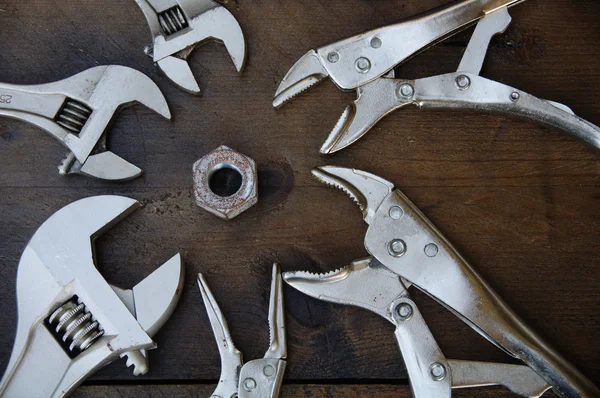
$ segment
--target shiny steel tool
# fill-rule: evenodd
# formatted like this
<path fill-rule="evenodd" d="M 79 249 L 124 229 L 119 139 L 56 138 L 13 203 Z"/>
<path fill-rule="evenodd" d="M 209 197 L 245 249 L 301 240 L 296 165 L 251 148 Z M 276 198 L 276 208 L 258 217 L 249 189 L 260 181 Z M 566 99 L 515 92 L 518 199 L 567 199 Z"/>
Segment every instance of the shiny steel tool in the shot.
<path fill-rule="evenodd" d="M 287 350 L 285 328 L 282 280 L 278 265 L 274 264 L 273 268 L 268 321 L 269 319 L 270 346 L 263 359 L 256 359 L 244 364 L 241 353 L 234 345 L 225 319 L 219 307 L 202 274 L 198 274 L 197 282 L 208 314 L 218 347 L 221 358 L 221 374 L 219 383 L 210 398 L 228 398 L 233 397 L 246 398 L 250 397 L 261 398 L 274 398 L 278 396 L 282 382 L 286 364 Z"/>
<path fill-rule="evenodd" d="M 443 7 L 392 25 L 366 32 L 308 52 L 289 71 L 278 88 L 273 105 L 279 107 L 306 89 L 328 77 L 343 91 L 357 90 L 358 99 L 348 106 L 321 149 L 321 153 L 328 154 L 341 150 L 358 140 L 386 115 L 395 110 L 411 104 L 427 109 L 450 109 L 478 111 L 520 117 L 548 127 L 566 132 L 595 147 L 600 147 L 600 128 L 578 117 L 565 105 L 537 98 L 520 90 L 479 76 L 491 37 L 504 31 L 512 21 L 507 8 L 524 0 L 466 0 L 451 3 Z M 395 79 L 394 68 L 416 54 L 477 22 L 477 26 L 463 57 L 457 72 L 415 80 Z"/>
<path fill-rule="evenodd" d="M 24 121 L 37 126 L 51 135 L 71 151 L 58 169 L 61 174 L 75 173 L 106 180 L 119 181 L 133 179 L 142 174 L 140 169 L 111 152 L 106 150 L 106 135 L 108 126 L 117 111 L 127 105 L 138 102 L 169 119 L 171 115 L 166 101 L 160 90 L 146 75 L 127 67 L 111 65 L 94 67 L 69 78 L 56 82 L 38 85 L 19 85 L 0 83 L 0 115 Z"/>
<path fill-rule="evenodd" d="M 157 348 L 152 338 L 172 314 L 182 291 L 184 274 L 180 256 L 175 256 L 130 290 L 121 289 L 107 283 L 95 266 L 93 241 L 138 207 L 139 203 L 132 199 L 116 196 L 98 196 L 80 200 L 65 207 L 49 218 L 36 232 L 23 252 L 17 274 L 18 325 L 13 351 L 6 371 L 0 383 L 0 397 L 63 397 L 70 393 L 89 376 L 105 365 L 123 356 L 127 356 L 127 366 L 134 365 L 134 375 L 147 373 L 149 367 L 146 350 Z"/>
<path fill-rule="evenodd" d="M 312 171 L 318 180 L 344 191 L 358 204 L 369 227 L 365 239 L 365 247 L 373 258 L 355 262 L 349 267 L 322 276 L 299 272 L 283 274 L 284 280 L 297 289 L 313 297 L 332 302 L 365 308 L 382 316 L 396 326 L 396 337 L 406 365 L 415 397 L 451 397 L 451 388 L 503 385 L 524 396 L 539 397 L 550 387 L 562 397 L 599 397 L 600 391 L 594 385 L 524 324 L 410 200 L 386 180 L 362 171 L 336 167 L 321 167 Z M 489 341 L 527 365 L 521 366 L 446 360 L 406 290 L 410 286 L 416 287 L 444 306 Z"/>
<path fill-rule="evenodd" d="M 166 76 L 182 89 L 192 93 L 199 93 L 200 89 L 187 62 L 188 57 L 195 47 L 210 39 L 221 41 L 227 49 L 238 72 L 242 70 L 245 62 L 246 54 L 245 40 L 239 23 L 227 9 L 212 0 L 135 0 L 143 12 L 150 27 L 153 41 L 153 48 L 147 47 L 145 52 L 152 57 L 155 63 Z"/>

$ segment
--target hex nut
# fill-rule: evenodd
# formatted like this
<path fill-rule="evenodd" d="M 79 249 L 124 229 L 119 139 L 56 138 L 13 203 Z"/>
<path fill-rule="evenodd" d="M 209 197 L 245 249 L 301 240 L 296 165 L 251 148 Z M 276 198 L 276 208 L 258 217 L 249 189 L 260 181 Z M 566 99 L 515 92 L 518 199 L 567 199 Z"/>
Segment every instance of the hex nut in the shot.
<path fill-rule="evenodd" d="M 232 219 L 248 209 L 258 202 L 258 184 L 256 164 L 254 160 L 226 146 L 221 146 L 200 159 L 193 165 L 194 191 L 195 198 L 198 206 L 221 218 L 228 220 Z M 210 184 L 211 179 L 216 172 L 225 168 L 229 168 L 238 172 L 241 176 L 241 186 L 236 192 L 229 196 L 221 196 L 212 191 Z"/>

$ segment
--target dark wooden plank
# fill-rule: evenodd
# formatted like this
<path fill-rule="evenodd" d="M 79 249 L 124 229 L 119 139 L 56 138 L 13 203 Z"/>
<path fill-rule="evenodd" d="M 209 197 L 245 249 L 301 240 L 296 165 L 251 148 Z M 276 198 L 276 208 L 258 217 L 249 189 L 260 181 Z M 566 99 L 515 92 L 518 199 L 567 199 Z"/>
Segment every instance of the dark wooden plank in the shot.
<path fill-rule="evenodd" d="M 364 385 L 307 385 L 283 385 L 280 396 L 285 398 L 334 397 L 371 397 L 375 396 L 381 398 L 411 398 L 410 389 L 404 386 L 384 385 L 380 384 Z M 150 386 L 85 386 L 78 389 L 72 396 L 76 398 L 132 397 L 174 397 L 207 396 L 213 392 L 215 385 L 154 385 Z M 500 388 L 486 388 L 477 390 L 478 397 L 484 398 L 488 397 L 501 398 L 507 398 L 516 396 Z M 452 397 L 472 397 L 475 390 L 455 390 Z M 548 393 L 545 397 L 552 398 L 554 394 Z"/>
<path fill-rule="evenodd" d="M 597 237 L 600 225 L 600 156 L 567 136 L 520 121 L 500 117 L 407 109 L 389 116 L 355 146 L 325 159 L 317 151 L 352 95 L 340 92 L 327 82 L 277 112 L 270 107 L 273 94 L 285 71 L 308 49 L 442 4 L 440 0 L 380 2 L 357 0 L 275 2 L 267 0 L 227 3 L 242 25 L 249 43 L 249 62 L 243 74 L 237 75 L 222 45 L 207 44 L 190 59 L 204 93 L 196 98 L 180 91 L 161 76 L 141 50 L 150 41 L 146 23 L 133 1 L 63 2 L 0 0 L 1 82 L 40 83 L 59 79 L 96 65 L 114 63 L 133 67 L 150 75 L 165 92 L 174 115 L 172 123 L 139 106 L 122 111 L 109 136 L 115 152 L 146 170 L 142 179 L 117 185 L 80 178 L 61 178 L 55 170 L 65 150 L 40 131 L 23 123 L 0 118 L 0 281 L 0 323 L 0 373 L 7 364 L 16 323 L 14 281 L 20 253 L 35 229 L 56 210 L 76 199 L 96 194 L 121 194 L 141 200 L 145 206 L 104 237 L 98 244 L 100 265 L 109 281 L 130 287 L 179 250 L 186 263 L 187 286 L 177 312 L 156 338 L 160 348 L 151 353 L 151 373 L 136 380 L 121 362 L 102 369 L 93 381 L 215 381 L 219 373 L 218 354 L 194 280 L 196 272 L 205 272 L 229 321 L 235 342 L 249 359 L 263 356 L 268 340 L 266 317 L 271 262 L 280 261 L 284 269 L 330 270 L 365 254 L 362 244 L 365 226 L 352 202 L 339 193 L 331 192 L 310 178 L 310 167 L 329 163 L 366 169 L 396 183 L 437 224 L 518 313 L 592 379 L 600 381 L 599 315 L 600 249 Z M 513 9 L 514 22 L 506 34 L 494 41 L 483 74 L 547 98 L 568 104 L 580 115 L 600 125 L 599 3 L 593 0 L 559 0 L 551 2 L 529 1 Z M 365 311 L 318 302 L 286 288 L 290 357 L 286 378 L 294 381 L 360 379 L 401 381 L 406 375 L 388 324 Z M 191 191 L 191 164 L 220 144 L 227 144 L 255 158 L 261 170 L 260 204 L 228 224 L 195 207 Z M 505 356 L 427 298 L 416 297 L 445 353 L 452 358 L 507 361 Z M 461 35 L 413 59 L 399 70 L 403 76 L 414 77 L 453 70 L 458 63 L 467 35 Z M 347 392 L 344 387 L 318 386 L 305 396 Z M 380 395 L 391 394 L 397 386 L 385 387 Z"/>

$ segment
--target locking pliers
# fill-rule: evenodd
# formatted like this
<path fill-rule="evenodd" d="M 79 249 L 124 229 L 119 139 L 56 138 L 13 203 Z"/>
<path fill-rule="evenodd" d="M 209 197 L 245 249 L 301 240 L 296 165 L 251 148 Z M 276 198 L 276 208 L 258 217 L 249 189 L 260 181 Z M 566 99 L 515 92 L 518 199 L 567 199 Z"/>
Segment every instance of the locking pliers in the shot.
<path fill-rule="evenodd" d="M 525 0 L 464 0 L 451 3 L 443 7 L 398 23 L 363 33 L 308 52 L 289 71 L 278 88 L 273 105 L 279 107 L 313 85 L 329 77 L 343 91 L 357 90 L 357 100 L 346 108 L 321 149 L 321 153 L 328 154 L 341 150 L 358 140 L 386 115 L 395 110 L 413 104 L 420 108 L 470 110 L 519 117 L 566 132 L 595 147 L 600 148 L 600 128 L 575 115 L 571 109 L 562 104 L 537 98 L 518 89 L 479 76 L 491 38 L 496 34 L 504 32 L 512 20 L 507 8 Z M 413 56 L 475 23 L 477 26 L 465 52 L 457 72 L 414 80 L 395 78 L 394 68 Z"/>
<path fill-rule="evenodd" d="M 243 363 L 242 354 L 235 346 L 232 339 L 225 319 L 205 279 L 202 274 L 198 274 L 197 282 L 204 302 L 218 347 L 221 358 L 221 375 L 217 387 L 210 398 L 228 398 L 233 397 L 246 398 L 250 397 L 263 398 L 273 398 L 278 397 L 286 365 L 287 350 L 281 273 L 278 265 L 274 263 L 273 267 L 268 319 L 269 323 L 270 345 L 263 359 L 258 359 Z"/>
<path fill-rule="evenodd" d="M 503 385 L 523 396 L 538 397 L 551 387 L 562 397 L 599 397 L 600 390 L 539 337 L 520 319 L 477 273 L 439 231 L 401 191 L 395 190 L 393 184 L 377 176 L 361 171 L 336 167 L 321 167 L 312 171 L 318 180 L 344 191 L 358 204 L 369 227 L 365 239 L 365 246 L 372 258 L 355 262 L 349 267 L 322 276 L 302 272 L 284 273 L 283 279 L 292 286 L 308 295 L 331 302 L 362 307 L 382 316 L 396 326 L 396 338 L 407 368 L 415 397 L 451 397 L 451 388 Z M 527 365 L 510 365 L 446 360 L 406 290 L 413 285 L 448 309 L 490 342 Z"/>
<path fill-rule="evenodd" d="M 182 89 L 192 93 L 199 93 L 200 89 L 186 60 L 196 46 L 201 44 L 210 39 L 221 41 L 225 45 L 238 72 L 242 70 L 245 62 L 246 50 L 244 37 L 240 25 L 231 13 L 224 7 L 212 0 L 135 0 L 143 12 L 152 33 L 153 46 L 145 49 L 146 54 L 152 57 L 154 62 L 167 77 Z"/>
<path fill-rule="evenodd" d="M 0 115 L 24 121 L 37 126 L 51 135 L 71 151 L 67 156 L 59 168 L 60 174 L 80 174 L 106 180 L 117 181 L 129 180 L 139 176 L 142 170 L 106 149 L 106 139 L 107 129 L 116 112 L 125 106 L 137 102 L 143 104 L 169 120 L 171 116 L 166 100 L 160 90 L 150 78 L 138 71 L 127 67 L 111 65 L 94 67 L 69 78 L 56 82 L 38 85 L 20 85 L 0 83 Z"/>
<path fill-rule="evenodd" d="M 17 275 L 18 324 L 13 350 L 5 373 L 0 382 L 0 397 L 63 397 L 70 393 L 89 376 L 105 365 L 121 357 L 127 356 L 127 367 L 134 365 L 134 375 L 145 374 L 148 370 L 147 350 L 157 348 L 152 337 L 170 317 L 180 297 L 183 285 L 184 274 L 180 256 L 176 255 L 131 289 L 122 289 L 109 284 L 99 272 L 94 263 L 93 241 L 138 207 L 139 203 L 132 199 L 116 196 L 98 196 L 80 200 L 65 207 L 54 214 L 37 230 L 26 247 L 20 260 Z"/>

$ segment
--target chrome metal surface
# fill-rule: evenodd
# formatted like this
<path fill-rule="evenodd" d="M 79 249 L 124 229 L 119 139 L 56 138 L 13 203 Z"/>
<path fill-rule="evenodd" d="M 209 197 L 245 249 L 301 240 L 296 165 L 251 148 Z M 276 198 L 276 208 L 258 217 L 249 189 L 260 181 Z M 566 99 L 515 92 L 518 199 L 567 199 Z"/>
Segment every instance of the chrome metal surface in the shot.
<path fill-rule="evenodd" d="M 551 387 L 543 379 L 528 367 L 519 365 L 492 364 L 479 362 L 446 360 L 419 311 L 417 305 L 412 301 L 405 285 L 398 274 L 394 273 L 373 258 L 366 258 L 355 262 L 344 268 L 325 274 L 314 274 L 300 271 L 283 273 L 283 279 L 292 287 L 312 297 L 329 302 L 360 307 L 376 313 L 386 319 L 397 327 L 394 333 L 406 366 L 413 395 L 418 398 L 427 397 L 451 397 L 451 388 L 460 388 L 502 385 L 523 396 L 538 396 Z"/>
<path fill-rule="evenodd" d="M 477 111 L 519 117 L 572 135 L 582 141 L 600 149 L 600 128 L 574 115 L 572 111 L 564 105 L 540 99 L 503 84 L 479 77 L 491 38 L 495 35 L 504 32 L 512 20 L 507 8 L 522 1 L 499 1 L 467 0 L 453 3 L 419 16 L 346 39 L 310 52 L 300 59 L 288 73 L 278 88 L 273 104 L 277 107 L 327 77 L 331 77 L 341 90 L 357 90 L 357 100 L 346 108 L 320 150 L 324 154 L 334 153 L 350 145 L 362 137 L 380 120 L 390 113 L 407 105 L 413 104 L 425 108 Z M 418 52 L 422 51 L 478 20 L 477 26 L 456 73 L 415 80 L 396 79 L 388 73 L 397 65 Z M 381 46 L 371 46 L 373 39 Z M 364 67 L 358 67 L 361 60 Z"/>
<path fill-rule="evenodd" d="M 143 12 L 150 28 L 153 42 L 152 50 L 146 51 L 165 75 L 183 90 L 193 93 L 199 93 L 200 89 L 186 60 L 195 47 L 209 40 L 217 40 L 224 44 L 238 72 L 242 70 L 246 59 L 246 48 L 243 34 L 238 22 L 228 10 L 213 0 L 135 0 Z"/>
<path fill-rule="evenodd" d="M 47 132 L 71 151 L 59 169 L 62 174 L 77 173 L 108 180 L 119 181 L 135 178 L 141 174 L 141 170 L 113 153 L 106 150 L 105 138 L 109 124 L 118 110 L 129 104 L 140 103 L 169 119 L 171 115 L 166 100 L 157 86 L 145 75 L 131 68 L 111 65 L 95 67 L 58 82 L 39 85 L 19 85 L 0 83 L 0 94 L 11 97 L 10 102 L 0 102 L 0 115 L 21 120 L 37 126 Z"/>
<path fill-rule="evenodd" d="M 451 367 L 453 388 L 464 388 L 483 387 L 495 385 L 502 385 L 508 388 L 516 394 L 526 397 L 540 397 L 552 387 L 530 368 L 519 365 L 450 360 L 448 362 Z"/>
<path fill-rule="evenodd" d="M 175 256 L 132 289 L 124 290 L 108 284 L 96 269 L 94 258 L 93 241 L 137 208 L 139 204 L 135 200 L 117 196 L 98 196 L 77 201 L 60 210 L 48 219 L 33 236 L 24 251 L 19 264 L 17 275 L 18 324 L 12 354 L 5 374 L 0 382 L 0 396 L 7 397 L 39 396 L 62 397 L 67 395 L 96 370 L 122 356 L 127 356 L 127 366 L 134 365 L 134 374 L 144 374 L 148 369 L 146 350 L 156 348 L 152 337 L 168 319 L 176 306 L 182 290 L 184 273 L 179 255 Z M 55 338 L 58 334 L 65 344 L 60 344 Z M 45 377 L 33 377 L 42 373 Z"/>
<path fill-rule="evenodd" d="M 221 360 L 221 375 L 217 387 L 210 397 L 217 398 L 234 397 L 245 398 L 249 397 L 262 398 L 274 398 L 278 396 L 282 382 L 286 364 L 287 352 L 282 284 L 282 279 L 278 264 L 274 264 L 272 270 L 272 279 L 269 309 L 269 321 L 270 345 L 263 359 L 258 359 L 243 363 L 242 356 L 233 343 L 226 321 L 203 275 L 199 273 L 197 281 L 219 349 Z"/>
<path fill-rule="evenodd" d="M 287 73 L 283 79 L 277 91 L 272 105 L 277 109 L 304 91 L 328 77 L 328 72 L 322 64 L 316 51 L 311 50 L 301 58 L 296 63 Z M 328 62 L 335 63 L 339 61 L 339 54 L 335 52 L 328 53 Z"/>
<path fill-rule="evenodd" d="M 373 199 L 367 202 L 367 209 L 361 208 L 365 220 L 369 225 L 365 239 L 365 247 L 374 258 L 399 277 L 420 289 L 448 309 L 485 338 L 508 353 L 521 360 L 553 387 L 555 392 L 564 397 L 600 396 L 600 390 L 524 324 L 454 248 L 432 223 L 398 190 L 390 189 L 391 183 L 365 172 L 328 166 L 316 169 L 313 174 L 324 182 L 351 193 L 353 200 L 357 195 L 368 196 Z M 389 242 L 400 239 L 405 243 L 406 250 L 402 256 L 394 256 L 388 249 Z M 390 217 L 390 210 L 400 207 L 403 211 L 401 218 Z M 432 244 L 438 247 L 434 256 L 431 248 Z M 330 294 L 338 294 L 330 284 Z M 352 301 L 344 303 L 355 305 Z"/>

